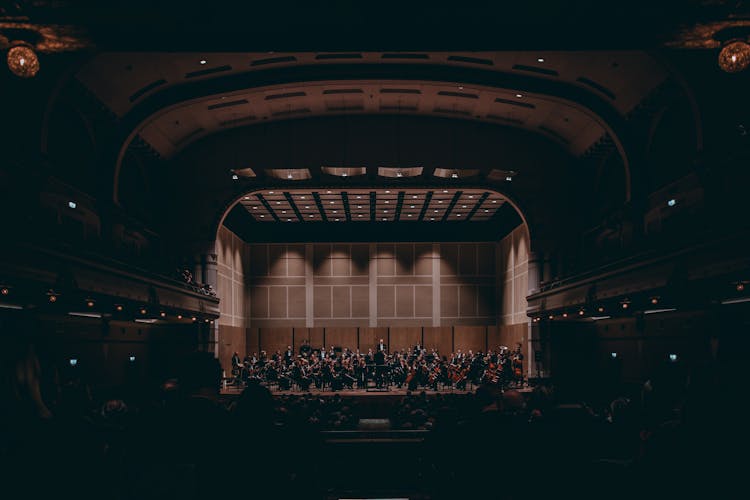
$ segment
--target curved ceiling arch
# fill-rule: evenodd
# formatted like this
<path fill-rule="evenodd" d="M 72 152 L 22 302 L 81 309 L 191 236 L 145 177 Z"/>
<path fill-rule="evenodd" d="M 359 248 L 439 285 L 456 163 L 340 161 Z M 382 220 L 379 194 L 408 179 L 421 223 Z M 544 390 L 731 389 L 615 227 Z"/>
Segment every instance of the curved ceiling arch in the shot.
<path fill-rule="evenodd" d="M 624 118 L 617 109 L 600 96 L 579 86 L 564 82 L 519 74 L 464 67 L 450 67 L 423 64 L 422 65 L 386 64 L 334 64 L 297 66 L 241 73 L 177 85 L 152 94 L 131 109 L 122 119 L 121 142 L 115 167 L 113 197 L 117 202 L 117 181 L 121 161 L 129 143 L 134 139 L 145 124 L 155 115 L 189 102 L 255 89 L 319 82 L 384 81 L 402 81 L 446 84 L 453 87 L 476 87 L 515 92 L 525 95 L 534 95 L 566 103 L 587 113 L 602 126 L 615 144 L 624 161 L 627 179 L 629 176 L 628 152 L 630 140 Z M 628 180 L 626 190 L 629 199 L 630 188 Z"/>

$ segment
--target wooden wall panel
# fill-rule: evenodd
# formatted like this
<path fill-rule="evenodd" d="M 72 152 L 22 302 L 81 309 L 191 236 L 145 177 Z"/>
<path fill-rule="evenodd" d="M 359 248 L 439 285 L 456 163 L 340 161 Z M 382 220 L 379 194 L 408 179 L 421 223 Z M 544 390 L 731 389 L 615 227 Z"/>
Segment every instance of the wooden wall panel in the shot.
<path fill-rule="evenodd" d="M 293 330 L 293 335 L 294 343 L 293 348 L 296 354 L 298 354 L 300 346 L 303 344 L 304 340 L 310 340 L 310 329 L 302 327 L 294 327 Z"/>
<path fill-rule="evenodd" d="M 218 346 L 219 356 L 219 360 L 222 367 L 226 372 L 228 376 L 231 374 L 231 358 L 234 352 L 237 352 L 242 359 L 246 353 L 246 340 L 245 329 L 242 327 L 223 325 L 219 325 L 219 330 L 218 335 L 219 341 Z"/>
<path fill-rule="evenodd" d="M 390 340 L 388 348 L 390 353 L 399 350 L 399 351 L 410 348 L 417 342 L 422 343 L 422 327 L 391 327 L 389 334 Z"/>
<path fill-rule="evenodd" d="M 499 344 L 507 347 L 512 350 L 516 349 L 517 345 L 521 343 L 522 353 L 526 343 L 528 332 L 528 323 L 517 323 L 519 324 L 507 325 L 502 325 L 498 327 L 499 335 Z"/>
<path fill-rule="evenodd" d="M 292 344 L 293 328 L 275 327 L 271 328 L 264 328 L 260 329 L 260 342 L 262 350 L 266 351 L 269 357 L 277 350 L 283 352 L 287 346 Z"/>
<path fill-rule="evenodd" d="M 259 328 L 252 327 L 250 328 L 246 328 L 246 347 L 247 353 L 254 354 L 259 354 L 260 349 L 259 344 L 260 340 L 259 333 Z"/>
<path fill-rule="evenodd" d="M 453 350 L 453 344 L 452 327 L 424 327 L 423 331 L 424 341 L 424 346 L 428 349 L 436 348 L 441 356 L 449 356 Z"/>
<path fill-rule="evenodd" d="M 313 350 L 319 350 L 324 344 L 324 328 L 322 327 L 309 328 L 310 342 L 311 346 Z"/>
<path fill-rule="evenodd" d="M 351 349 L 356 351 L 357 347 L 357 327 L 326 327 L 325 332 L 326 342 L 328 346 L 331 346 Z"/>
<path fill-rule="evenodd" d="M 388 342 L 388 327 L 364 327 L 359 329 L 359 348 L 361 352 L 367 353 L 368 349 L 375 349 L 377 343 L 380 338 L 383 338 L 386 343 Z"/>
<path fill-rule="evenodd" d="M 454 349 L 456 350 L 461 349 L 464 353 L 471 349 L 473 352 L 480 351 L 485 351 L 486 337 L 486 326 L 454 326 Z"/>

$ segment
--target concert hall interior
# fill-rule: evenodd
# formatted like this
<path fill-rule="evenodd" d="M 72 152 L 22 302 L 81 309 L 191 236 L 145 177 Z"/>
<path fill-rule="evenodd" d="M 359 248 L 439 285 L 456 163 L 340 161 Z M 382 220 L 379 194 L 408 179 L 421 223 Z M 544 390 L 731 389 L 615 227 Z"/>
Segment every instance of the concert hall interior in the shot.
<path fill-rule="evenodd" d="M 3 126 L 0 168 L 0 465 L 0 496 L 18 498 L 298 498 L 521 499 L 741 497 L 741 410 L 750 322 L 750 225 L 746 198 L 750 181 L 750 3 L 724 0 L 463 2 L 307 2 L 0 0 L 0 80 Z"/>

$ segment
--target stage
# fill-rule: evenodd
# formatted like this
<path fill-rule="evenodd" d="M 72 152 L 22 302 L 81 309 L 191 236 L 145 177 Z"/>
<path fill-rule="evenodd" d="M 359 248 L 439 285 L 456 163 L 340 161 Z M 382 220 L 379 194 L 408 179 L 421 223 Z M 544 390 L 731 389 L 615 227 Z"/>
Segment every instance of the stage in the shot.
<path fill-rule="evenodd" d="M 309 394 L 325 397 L 331 397 L 337 395 L 341 397 L 361 397 L 365 398 L 374 397 L 403 397 L 409 395 L 420 395 L 423 393 L 429 397 L 437 395 L 458 395 L 473 394 L 479 386 L 471 384 L 467 384 L 466 389 L 458 389 L 450 387 L 446 387 L 436 390 L 425 388 L 420 388 L 410 391 L 405 387 L 390 386 L 390 388 L 382 389 L 369 388 L 365 389 L 346 389 L 334 391 L 329 388 L 318 389 L 313 386 L 307 391 L 303 391 L 298 389 L 286 390 L 280 390 L 274 387 L 268 387 L 273 396 L 301 396 Z M 240 395 L 245 386 L 227 385 L 221 389 L 221 395 L 226 396 L 235 396 Z M 529 393 L 534 389 L 526 384 L 522 387 L 508 387 L 504 390 L 515 390 L 522 393 Z"/>

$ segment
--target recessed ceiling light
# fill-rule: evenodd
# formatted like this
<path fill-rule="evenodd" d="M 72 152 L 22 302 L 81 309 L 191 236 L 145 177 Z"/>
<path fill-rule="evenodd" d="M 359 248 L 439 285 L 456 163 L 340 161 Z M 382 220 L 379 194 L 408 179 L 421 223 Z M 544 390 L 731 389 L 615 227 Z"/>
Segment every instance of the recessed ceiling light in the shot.
<path fill-rule="evenodd" d="M 260 207 L 256 206 L 253 206 L 253 209 L 257 209 Z"/>
<path fill-rule="evenodd" d="M 462 90 L 465 88 L 462 86 L 458 86 L 459 91 L 460 90 Z"/>
<path fill-rule="evenodd" d="M 523 98 L 523 94 L 517 93 L 515 96 L 518 98 Z"/>
<path fill-rule="evenodd" d="M 266 216 L 262 214 L 261 213 L 260 217 L 263 218 Z"/>
<path fill-rule="evenodd" d="M 417 195 L 413 195 L 412 197 L 413 199 L 417 199 L 419 197 Z"/>
<path fill-rule="evenodd" d="M 434 213 L 438 213 L 440 211 L 436 209 L 435 208 Z"/>
<path fill-rule="evenodd" d="M 358 217 L 362 217 L 362 214 L 359 214 Z"/>
<path fill-rule="evenodd" d="M 290 221 L 293 219 L 289 218 L 287 220 L 288 222 L 292 222 Z"/>
<path fill-rule="evenodd" d="M 334 220 L 338 222 L 338 221 L 341 219 L 337 218 Z"/>
<path fill-rule="evenodd" d="M 202 65 L 204 65 L 208 62 L 205 60 L 201 60 L 198 62 Z"/>
<path fill-rule="evenodd" d="M 286 214 L 286 210 L 282 210 L 282 214 Z"/>
<path fill-rule="evenodd" d="M 250 198 L 251 197 L 246 196 L 242 199 L 245 200 L 249 200 Z"/>
<path fill-rule="evenodd" d="M 276 204 L 279 205 L 282 203 L 279 201 L 277 201 Z"/>
<path fill-rule="evenodd" d="M 396 175 L 397 177 L 401 177 L 403 176 L 402 172 L 398 171 Z"/>
<path fill-rule="evenodd" d="M 459 217 L 462 215 L 459 213 L 457 213 L 456 216 Z"/>
<path fill-rule="evenodd" d="M 383 203 L 388 204 L 389 204 L 389 201 L 387 200 Z"/>
<path fill-rule="evenodd" d="M 361 195 L 359 195 L 355 198 L 360 199 L 361 199 Z"/>
<path fill-rule="evenodd" d="M 415 208 L 415 205 L 410 205 L 410 208 Z"/>
<path fill-rule="evenodd" d="M 310 214 L 309 217 L 312 218 L 315 216 L 312 214 Z"/>
<path fill-rule="evenodd" d="M 485 209 L 484 212 L 487 213 L 489 212 L 489 209 Z"/>
<path fill-rule="evenodd" d="M 305 198 L 305 196 L 301 196 L 300 200 L 301 199 L 304 200 Z"/>
<path fill-rule="evenodd" d="M 334 204 L 334 201 L 330 201 L 329 204 Z"/>
<path fill-rule="evenodd" d="M 269 191 L 268 194 L 273 195 L 274 193 L 274 191 Z"/>
<path fill-rule="evenodd" d="M 292 179 L 293 177 L 294 176 L 290 173 L 288 174 L 287 175 L 287 179 Z"/>
<path fill-rule="evenodd" d="M 462 205 L 462 208 L 467 208 L 467 205 Z"/>
<path fill-rule="evenodd" d="M 363 207 L 361 205 L 357 205 L 357 208 L 360 209 Z"/>
<path fill-rule="evenodd" d="M 388 190 L 385 191 L 386 194 L 390 194 L 390 191 Z"/>
<path fill-rule="evenodd" d="M 494 204 L 497 203 L 497 200 L 492 200 L 493 205 Z"/>
<path fill-rule="evenodd" d="M 337 212 L 337 210 L 334 210 L 333 213 L 336 214 Z"/>
<path fill-rule="evenodd" d="M 383 221 L 387 221 L 387 218 L 382 218 Z"/>
<path fill-rule="evenodd" d="M 412 217 L 412 214 L 408 214 L 408 217 Z"/>
<path fill-rule="evenodd" d="M 347 173 L 345 172 L 344 173 L 343 172 L 341 176 L 343 177 L 346 177 L 347 175 Z"/>
<path fill-rule="evenodd" d="M 469 195 L 469 198 L 472 199 L 475 197 L 473 195 Z"/>
<path fill-rule="evenodd" d="M 441 192 L 445 193 L 448 193 L 448 190 L 444 190 Z"/>
<path fill-rule="evenodd" d="M 537 57 L 537 62 L 541 63 L 545 62 L 545 59 L 541 57 L 539 57 L 538 59 Z"/>
<path fill-rule="evenodd" d="M 331 194 L 331 191 L 329 190 L 325 192 L 328 194 Z"/>
<path fill-rule="evenodd" d="M 389 211 L 386 209 L 382 211 L 385 213 L 386 213 Z"/>
<path fill-rule="evenodd" d="M 434 217 L 431 217 L 430 220 L 433 221 L 435 220 Z"/>
<path fill-rule="evenodd" d="M 458 174 L 454 172 L 454 173 L 451 174 L 451 178 L 458 178 Z"/>
<path fill-rule="evenodd" d="M 444 202 L 442 200 L 437 200 L 439 201 L 436 203 L 441 204 Z"/>

